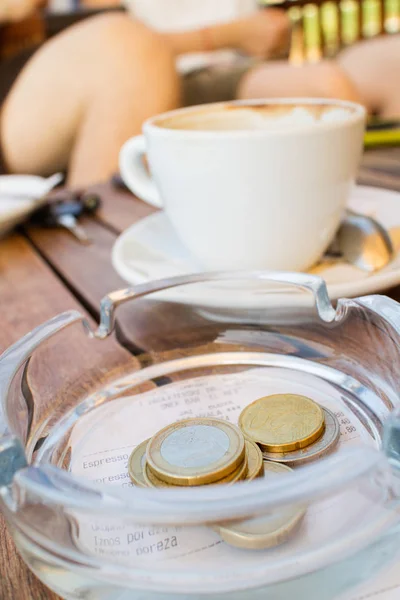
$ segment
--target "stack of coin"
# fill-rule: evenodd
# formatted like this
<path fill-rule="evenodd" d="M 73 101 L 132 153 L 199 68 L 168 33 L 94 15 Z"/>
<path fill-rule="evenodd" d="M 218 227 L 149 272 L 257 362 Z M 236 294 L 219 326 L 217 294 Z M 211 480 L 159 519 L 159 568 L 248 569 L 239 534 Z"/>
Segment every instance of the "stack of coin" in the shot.
<path fill-rule="evenodd" d="M 225 542 L 235 547 L 249 549 L 257 550 L 269 548 L 276 546 L 286 541 L 295 530 L 301 522 L 306 512 L 304 507 L 294 506 L 288 506 L 273 511 L 269 511 L 267 514 L 257 517 L 239 521 L 223 523 L 213 526 L 213 529 L 218 532 Z M 264 461 L 264 478 L 268 479 L 293 472 L 291 468 L 285 465 Z"/>
<path fill-rule="evenodd" d="M 340 431 L 339 424 L 334 414 L 311 399 L 304 396 L 293 394 L 278 394 L 260 398 L 245 408 L 239 416 L 239 425 L 246 438 L 256 443 L 261 449 L 265 460 L 293 465 L 302 464 L 320 457 L 332 450 L 339 440 Z"/>
<path fill-rule="evenodd" d="M 338 422 L 334 414 L 307 397 L 293 394 L 279 394 L 260 398 L 245 408 L 239 416 L 239 425 L 246 438 L 257 444 L 263 452 L 265 478 L 293 472 L 287 464 L 296 465 L 313 460 L 329 452 L 338 442 L 340 431 Z M 237 522 L 221 523 L 214 527 L 226 543 L 240 548 L 253 549 L 264 549 L 284 543 L 299 525 L 305 514 L 305 508 L 300 506 L 289 506 L 284 508 L 275 510 L 265 515 Z"/>
<path fill-rule="evenodd" d="M 268 479 L 293 472 L 289 465 L 298 465 L 320 457 L 330 451 L 338 442 L 340 431 L 338 422 L 334 414 L 307 397 L 293 394 L 280 394 L 260 398 L 245 408 L 239 416 L 239 428 L 226 421 L 210 418 L 196 418 L 183 420 L 169 425 L 135 448 L 129 459 L 129 474 L 136 486 L 153 488 L 199 486 L 214 484 L 232 484 L 238 481 L 263 477 Z M 293 506 L 277 509 L 265 515 L 245 520 L 218 524 L 213 526 L 225 542 L 236 547 L 251 549 L 262 549 L 275 546 L 287 540 L 302 520 L 305 513 L 304 507 Z"/>
<path fill-rule="evenodd" d="M 168 426 L 138 446 L 132 453 L 129 460 L 129 471 L 132 481 L 138 486 L 149 487 L 196 486 L 214 484 L 230 484 L 242 480 L 251 480 L 264 475 L 261 449 L 252 440 L 246 440 L 240 429 L 226 421 L 210 418 L 185 419 Z"/>

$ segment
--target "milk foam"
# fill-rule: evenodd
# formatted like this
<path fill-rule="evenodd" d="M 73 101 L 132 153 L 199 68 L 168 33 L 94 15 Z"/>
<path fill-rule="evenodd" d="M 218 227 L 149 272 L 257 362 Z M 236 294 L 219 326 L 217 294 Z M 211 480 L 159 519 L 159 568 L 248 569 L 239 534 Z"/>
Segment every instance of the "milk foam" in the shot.
<path fill-rule="evenodd" d="M 232 130 L 291 130 L 308 126 L 317 126 L 321 124 L 342 122 L 347 120 L 353 113 L 352 109 L 331 105 L 290 106 L 280 105 L 269 105 L 250 107 L 237 106 L 232 107 L 184 113 L 166 119 L 159 123 L 162 127 L 173 129 L 198 130 L 210 131 L 223 130 L 227 131 Z"/>

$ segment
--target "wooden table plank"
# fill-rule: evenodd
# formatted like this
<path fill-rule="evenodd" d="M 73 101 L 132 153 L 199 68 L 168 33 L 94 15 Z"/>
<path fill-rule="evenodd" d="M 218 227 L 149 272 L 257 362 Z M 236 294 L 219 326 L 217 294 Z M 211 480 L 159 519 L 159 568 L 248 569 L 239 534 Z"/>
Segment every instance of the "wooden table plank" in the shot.
<path fill-rule="evenodd" d="M 98 218 L 101 222 L 118 234 L 134 223 L 157 211 L 158 210 L 143 202 L 126 189 L 115 185 L 111 181 L 97 186 L 93 186 L 92 191 L 100 195 L 103 201 L 101 210 L 99 211 Z"/>
<path fill-rule="evenodd" d="M 112 247 L 116 239 L 116 234 L 103 226 L 95 219 L 85 218 L 82 223 L 93 242 L 89 247 L 81 244 L 68 232 L 61 230 L 54 230 L 31 227 L 26 230 L 27 236 L 56 272 L 64 281 L 91 314 L 98 320 L 99 316 L 100 300 L 111 291 L 127 287 L 127 283 L 116 273 L 112 266 L 111 259 Z M 131 343 L 132 335 L 132 311 L 129 305 L 122 307 L 118 310 L 117 335 L 120 342 L 130 350 L 136 352 L 136 347 Z"/>
<path fill-rule="evenodd" d="M 400 147 L 388 147 L 386 148 L 380 148 L 370 149 L 364 153 L 362 164 L 364 166 L 382 172 L 391 172 L 398 175 L 400 167 Z"/>
<path fill-rule="evenodd" d="M 359 182 L 363 185 L 382 188 L 391 190 L 400 191 L 400 177 L 396 175 L 389 174 L 376 171 L 372 169 L 362 168 L 360 172 Z"/>
<path fill-rule="evenodd" d="M 127 283 L 115 272 L 111 262 L 111 250 L 118 234 L 128 226 L 155 212 L 155 209 L 136 198 L 130 193 L 110 183 L 94 186 L 90 189 L 101 196 L 103 205 L 96 218 L 85 217 L 80 221 L 93 242 L 90 246 L 81 245 L 69 232 L 59 229 L 47 229 L 34 226 L 26 227 L 26 235 L 31 242 L 92 315 L 98 318 L 100 299 L 111 291 L 127 287 Z M 118 314 L 118 336 L 128 344 L 132 336 L 132 314 L 128 307 L 123 307 Z"/>
<path fill-rule="evenodd" d="M 82 307 L 74 297 L 63 285 L 25 239 L 18 235 L 14 235 L 0 242 L 0 308 L 2 315 L 2 324 L 0 334 L 0 348 L 3 350 L 37 325 L 61 312 L 71 309 L 77 309 L 85 313 Z M 97 387 L 105 376 L 118 370 L 134 369 L 138 367 L 138 361 L 112 339 L 100 344 L 98 348 L 77 328 L 73 327 L 68 332 L 69 353 L 58 348 L 58 361 L 52 344 L 47 350 L 47 361 L 38 361 L 45 364 L 33 364 L 30 383 L 34 391 L 41 394 L 42 410 L 36 410 L 35 419 L 39 421 L 44 412 L 57 403 L 54 392 L 55 387 L 50 390 L 42 380 L 45 370 L 48 382 L 50 377 L 55 386 L 63 379 L 63 384 L 59 390 L 61 394 L 75 379 L 75 391 L 79 392 Z M 56 600 L 57 596 L 46 589 L 26 567 L 16 552 L 15 547 L 5 528 L 4 520 L 0 519 L 0 600 Z M 85 380 L 78 378 L 87 369 L 91 376 Z M 55 373 L 49 372 L 49 365 L 60 365 Z"/>
<path fill-rule="evenodd" d="M 4 314 L 0 339 L 0 350 L 4 349 L 34 327 L 66 310 L 77 309 L 88 318 L 94 327 L 95 324 L 76 299 L 55 276 L 40 257 L 34 252 L 27 241 L 20 236 L 15 235 L 0 244 L 0 296 Z M 81 328 L 78 326 L 69 330 L 65 333 L 68 342 L 71 346 L 64 349 L 61 362 L 56 355 L 53 361 L 50 356 L 46 365 L 57 364 L 57 373 L 52 374 L 53 389 L 58 389 L 66 378 L 68 386 L 85 367 L 90 368 L 97 362 L 96 370 L 93 374 L 95 386 L 99 385 L 103 376 L 115 368 L 119 369 L 126 365 L 130 368 L 140 368 L 140 363 L 131 354 L 119 346 L 113 338 L 99 342 L 91 340 L 82 334 Z M 82 393 L 88 391 L 88 382 L 82 382 Z M 46 401 L 54 405 L 53 393 Z M 67 357 L 71 354 L 72 360 Z"/>
<path fill-rule="evenodd" d="M 366 185 L 391 189 L 400 191 L 400 147 L 393 147 L 391 148 L 386 148 L 372 149 L 365 152 L 359 174 L 359 182 Z"/>
<path fill-rule="evenodd" d="M 92 315 L 98 316 L 100 299 L 112 290 L 126 287 L 126 283 L 114 270 L 111 263 L 111 250 L 117 236 L 94 219 L 86 217 L 81 219 L 81 223 L 92 240 L 92 245 L 83 245 L 68 232 L 61 229 L 49 229 L 37 227 L 30 227 L 26 229 L 26 234 L 35 247 L 45 258 Z"/>

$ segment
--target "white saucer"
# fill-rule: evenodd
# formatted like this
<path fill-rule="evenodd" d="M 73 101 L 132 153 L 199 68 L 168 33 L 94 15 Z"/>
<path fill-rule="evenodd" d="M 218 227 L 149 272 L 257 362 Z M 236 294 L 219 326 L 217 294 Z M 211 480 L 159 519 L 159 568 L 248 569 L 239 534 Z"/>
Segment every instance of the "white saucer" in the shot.
<path fill-rule="evenodd" d="M 112 253 L 112 263 L 119 275 L 131 285 L 143 283 L 148 281 L 201 272 L 201 267 L 181 243 L 164 212 L 158 212 L 131 226 L 120 235 L 115 244 Z M 400 193 L 371 187 L 357 186 L 353 191 L 348 206 L 356 211 L 372 216 L 382 223 L 391 233 L 397 253 L 395 259 L 387 267 L 376 273 L 366 273 L 345 263 L 322 266 L 317 273 L 327 281 L 329 296 L 333 301 L 341 297 L 355 297 L 378 292 L 396 285 L 400 284 Z M 183 300 L 179 288 L 168 292 L 169 301 L 189 301 L 188 297 Z"/>
<path fill-rule="evenodd" d="M 60 173 L 48 178 L 26 175 L 8 175 L 0 176 L 0 237 L 6 233 L 16 225 L 24 220 L 33 210 L 39 206 L 43 198 L 57 185 L 62 181 L 63 177 Z"/>

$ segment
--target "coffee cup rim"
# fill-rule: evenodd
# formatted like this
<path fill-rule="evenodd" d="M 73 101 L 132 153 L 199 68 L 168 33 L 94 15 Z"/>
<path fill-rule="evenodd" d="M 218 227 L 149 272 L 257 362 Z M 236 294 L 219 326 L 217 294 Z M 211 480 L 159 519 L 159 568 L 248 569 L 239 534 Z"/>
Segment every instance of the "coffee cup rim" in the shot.
<path fill-rule="evenodd" d="M 182 138 L 192 137 L 199 138 L 222 137 L 226 138 L 257 137 L 278 137 L 292 135 L 294 131 L 290 128 L 274 129 L 264 129 L 208 130 L 170 128 L 160 125 L 162 121 L 173 118 L 174 116 L 206 112 L 215 108 L 235 106 L 241 107 L 267 105 L 308 105 L 312 106 L 323 105 L 351 109 L 351 113 L 348 118 L 338 121 L 329 121 L 318 123 L 318 127 L 312 127 L 309 123 L 297 126 L 295 130 L 296 135 L 303 133 L 316 134 L 324 132 L 328 130 L 345 128 L 354 123 L 366 120 L 366 108 L 359 103 L 331 98 L 309 98 L 298 97 L 294 98 L 278 98 L 239 100 L 206 104 L 180 108 L 156 115 L 146 120 L 143 125 L 143 133 L 155 132 L 159 135 Z"/>

